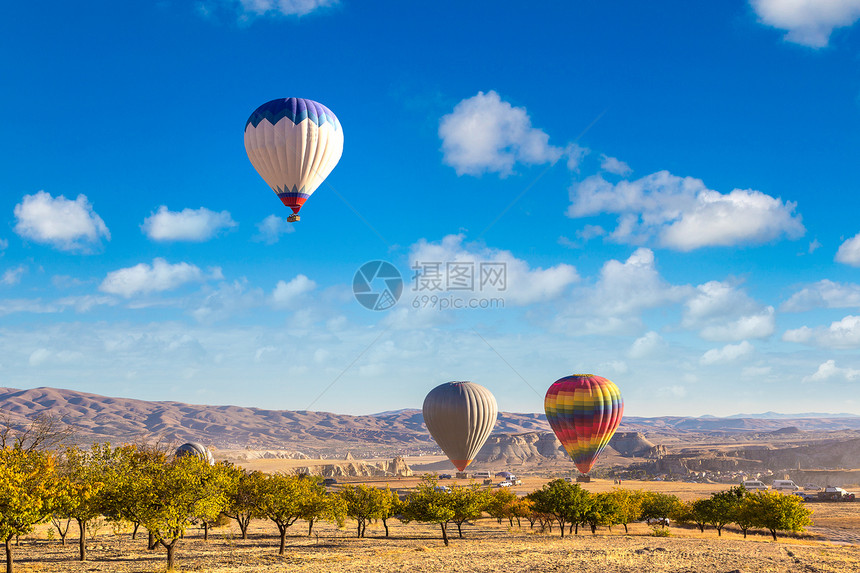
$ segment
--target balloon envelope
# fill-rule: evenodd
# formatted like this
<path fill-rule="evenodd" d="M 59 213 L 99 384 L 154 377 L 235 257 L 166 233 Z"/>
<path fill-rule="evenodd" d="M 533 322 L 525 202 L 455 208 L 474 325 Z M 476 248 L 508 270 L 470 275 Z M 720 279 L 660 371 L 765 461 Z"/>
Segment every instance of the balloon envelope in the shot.
<path fill-rule="evenodd" d="M 606 378 L 589 374 L 581 374 L 561 378 L 551 385 L 546 394 L 545 401 L 545 410 L 548 421 L 557 437 L 574 462 L 579 471 L 584 474 L 589 472 L 619 426 L 623 415 L 623 402 L 620 391 L 616 385 Z"/>
<path fill-rule="evenodd" d="M 331 172 L 341 157 L 343 149 L 343 133 L 340 122 L 328 108 L 312 100 L 298 98 L 275 99 L 257 108 L 246 122 L 244 137 L 246 151 L 253 166 L 286 206 L 291 208 L 296 215 L 305 202 Z"/>
<path fill-rule="evenodd" d="M 423 403 L 423 415 L 425 423 L 431 435 L 453 464 L 459 471 L 463 471 L 472 461 L 489 436 L 495 424 L 498 410 L 496 401 L 491 392 L 482 386 L 471 382 L 449 382 L 438 386 L 429 392 Z"/>
<path fill-rule="evenodd" d="M 211 452 L 206 447 L 199 443 L 186 443 L 177 448 L 175 453 L 175 457 L 192 456 L 197 457 L 208 462 L 210 465 L 214 465 L 214 458 Z"/>

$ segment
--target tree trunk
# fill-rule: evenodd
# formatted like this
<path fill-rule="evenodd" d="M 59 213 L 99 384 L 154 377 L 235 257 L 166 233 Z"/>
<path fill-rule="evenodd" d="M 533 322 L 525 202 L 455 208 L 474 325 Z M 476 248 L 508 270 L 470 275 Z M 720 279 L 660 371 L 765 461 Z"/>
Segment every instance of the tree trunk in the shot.
<path fill-rule="evenodd" d="M 209 527 L 208 522 L 204 521 L 203 523 L 204 533 L 204 541 L 208 541 L 208 535 Z"/>
<path fill-rule="evenodd" d="M 308 520 L 308 522 L 309 527 L 308 528 L 308 534 L 309 538 L 312 534 L 312 531 L 314 523 L 314 521 L 315 520 L 312 519 Z"/>
<path fill-rule="evenodd" d="M 280 538 L 279 555 L 285 555 L 285 540 L 287 527 L 279 524 L 278 525 L 280 534 Z"/>
<path fill-rule="evenodd" d="M 443 522 L 440 524 L 442 532 L 443 540 L 445 546 L 447 547 L 449 544 L 449 540 L 447 534 L 447 524 Z"/>
<path fill-rule="evenodd" d="M 166 545 L 167 553 L 167 572 L 173 572 L 175 563 L 175 547 L 176 539 L 171 544 Z"/>
<path fill-rule="evenodd" d="M 577 522 L 574 527 L 574 532 L 577 536 L 578 534 L 578 529 L 579 523 Z"/>
<path fill-rule="evenodd" d="M 135 540 L 140 524 L 139 522 L 134 522 L 134 526 L 132 534 L 132 540 Z"/>
<path fill-rule="evenodd" d="M 596 533 L 596 525 L 594 524 L 590 524 L 591 530 L 593 535 L 597 534 Z"/>
<path fill-rule="evenodd" d="M 157 546 L 157 542 L 155 536 L 153 532 L 149 531 L 148 534 L 148 544 L 147 549 L 150 550 L 155 550 Z"/>
<path fill-rule="evenodd" d="M 13 560 L 11 542 L 11 535 L 5 539 L 6 565 L 6 573 L 13 573 Z"/>
<path fill-rule="evenodd" d="M 777 533 L 776 529 L 770 529 L 774 542 L 775 541 L 777 540 Z"/>
<path fill-rule="evenodd" d="M 718 537 L 719 535 L 721 538 L 721 532 L 722 526 L 716 528 L 718 533 Z"/>
<path fill-rule="evenodd" d="M 457 522 L 458 534 L 459 538 L 463 538 L 462 529 L 461 525 L 463 524 L 461 522 Z"/>
<path fill-rule="evenodd" d="M 625 529 L 625 534 L 629 533 L 628 532 L 628 525 L 626 522 L 623 524 Z"/>
<path fill-rule="evenodd" d="M 389 537 L 389 528 L 387 524 L 387 519 L 383 518 L 382 521 L 383 524 L 385 529 L 385 536 L 388 537 Z"/>
<path fill-rule="evenodd" d="M 249 525 L 250 518 L 246 520 L 243 518 L 236 519 L 239 524 L 242 535 L 242 539 L 245 540 L 247 539 L 247 532 Z"/>
<path fill-rule="evenodd" d="M 87 520 L 77 519 L 77 521 L 79 528 L 79 551 L 80 561 L 85 561 L 87 557 L 86 554 L 86 530 Z"/>

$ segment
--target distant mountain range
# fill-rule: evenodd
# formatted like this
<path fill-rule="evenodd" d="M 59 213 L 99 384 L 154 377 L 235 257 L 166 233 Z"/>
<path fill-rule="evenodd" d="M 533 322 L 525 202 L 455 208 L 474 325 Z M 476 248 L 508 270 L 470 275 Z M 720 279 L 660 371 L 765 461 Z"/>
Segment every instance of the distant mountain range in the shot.
<path fill-rule="evenodd" d="M 305 411 L 284 411 L 242 407 L 197 405 L 168 401 L 149 401 L 108 397 L 71 390 L 44 387 L 26 390 L 0 387 L 0 420 L 19 426 L 27 423 L 43 412 L 60 417 L 75 430 L 76 442 L 84 444 L 107 441 L 118 443 L 160 439 L 171 442 L 198 441 L 221 448 L 273 448 L 322 453 L 349 448 L 363 448 L 389 452 L 431 449 L 436 447 L 424 425 L 421 409 L 404 409 L 361 416 Z M 749 417 L 625 417 L 619 430 L 648 434 L 726 434 L 752 432 L 771 432 L 790 427 L 805 431 L 823 431 L 860 429 L 860 415 L 804 414 L 785 415 L 768 413 Z M 518 434 L 535 431 L 546 432 L 550 430 L 544 414 L 501 412 L 493 434 Z"/>

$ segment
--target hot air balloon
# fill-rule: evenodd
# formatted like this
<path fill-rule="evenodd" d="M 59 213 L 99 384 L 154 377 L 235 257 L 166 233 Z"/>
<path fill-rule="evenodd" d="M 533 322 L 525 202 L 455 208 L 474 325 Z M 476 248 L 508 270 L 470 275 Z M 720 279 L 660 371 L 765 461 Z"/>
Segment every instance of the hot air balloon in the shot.
<path fill-rule="evenodd" d="M 423 415 L 425 423 L 431 435 L 456 468 L 462 472 L 472 461 L 489 436 L 495 424 L 498 410 L 496 401 L 491 392 L 482 386 L 468 381 L 458 381 L 441 384 L 430 391 L 423 402 Z"/>
<path fill-rule="evenodd" d="M 621 422 L 623 411 L 623 402 L 620 391 L 614 383 L 604 377 L 588 374 L 576 374 L 559 379 L 550 386 L 545 397 L 545 410 L 548 421 L 555 434 L 581 473 L 586 474 L 591 470 L 600 454 L 609 442 Z"/>
<path fill-rule="evenodd" d="M 201 444 L 199 443 L 193 442 L 191 443 L 186 443 L 177 448 L 175 455 L 176 458 L 187 456 L 192 456 L 204 460 L 210 464 L 208 465 L 214 465 L 214 458 L 210 450 Z"/>
<path fill-rule="evenodd" d="M 257 108 L 246 122 L 244 137 L 246 152 L 253 166 L 286 206 L 292 209 L 293 213 L 287 220 L 292 223 L 300 219 L 298 214 L 304 203 L 332 171 L 342 155 L 343 147 L 343 132 L 340 122 L 328 108 L 312 100 L 298 98 L 275 99 Z"/>

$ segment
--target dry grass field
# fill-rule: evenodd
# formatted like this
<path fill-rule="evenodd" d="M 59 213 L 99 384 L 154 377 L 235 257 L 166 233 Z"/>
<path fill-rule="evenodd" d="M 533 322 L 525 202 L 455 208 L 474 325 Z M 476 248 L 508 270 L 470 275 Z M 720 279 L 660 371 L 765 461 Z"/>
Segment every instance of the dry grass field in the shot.
<path fill-rule="evenodd" d="M 319 573 L 367 573 L 379 571 L 429 572 L 442 571 L 474 572 L 495 571 L 576 571 L 584 573 L 629 572 L 833 572 L 846 573 L 860 571 L 860 551 L 859 547 L 814 541 L 810 537 L 782 539 L 774 543 L 766 535 L 755 535 L 745 540 L 731 531 L 718 538 L 712 529 L 700 534 L 697 530 L 668 528 L 671 537 L 654 537 L 645 524 L 633 524 L 627 536 L 620 527 L 610 533 L 604 530 L 595 535 L 581 531 L 579 535 L 560 538 L 556 529 L 551 535 L 524 528 L 500 526 L 493 520 L 485 519 L 464 528 L 465 539 L 453 538 L 449 547 L 443 546 L 438 529 L 428 525 L 404 525 L 395 521 L 391 527 L 391 537 L 386 539 L 381 526 L 368 527 L 368 538 L 357 539 L 351 527 L 340 530 L 329 524 L 320 524 L 308 538 L 304 522 L 292 526 L 285 557 L 277 556 L 277 528 L 265 522 L 254 522 L 249 540 L 242 541 L 235 526 L 214 530 L 206 543 L 196 529 L 180 542 L 177 552 L 178 567 L 183 571 L 236 573 L 304 571 Z M 105 528 L 88 544 L 91 559 L 84 563 L 76 561 L 76 543 L 62 546 L 57 542 L 44 540 L 44 528 L 40 530 L 41 539 L 25 538 L 17 549 L 18 571 L 51 573 L 106 572 L 155 572 L 164 571 L 164 551 L 147 552 L 144 538 L 132 541 L 128 533 L 117 534 Z"/>
<path fill-rule="evenodd" d="M 457 538 L 454 526 L 450 547 L 443 546 L 438 526 L 390 522 L 391 536 L 385 539 L 382 524 L 369 525 L 366 539 L 357 539 L 351 521 L 342 530 L 327 522 L 315 525 L 313 536 L 307 536 L 307 523 L 298 521 L 290 530 L 285 557 L 277 556 L 277 528 L 269 522 L 254 521 L 248 540 L 242 540 L 235 525 L 211 530 L 210 540 L 204 543 L 201 531 L 193 528 L 177 547 L 177 565 L 181 571 L 256 573 L 260 572 L 367 573 L 379 571 L 436 572 L 533 571 L 537 572 L 574 571 L 583 573 L 632 572 L 745 572 L 822 572 L 854 573 L 860 570 L 860 503 L 813 503 L 815 526 L 806 534 L 772 540 L 763 532 L 745 538 L 730 529 L 719 538 L 711 528 L 702 533 L 693 528 L 668 527 L 669 537 L 656 537 L 646 524 L 632 524 L 628 535 L 621 527 L 559 538 L 558 530 L 542 533 L 523 522 L 521 529 L 486 518 L 464 528 L 464 539 Z M 165 550 L 146 551 L 144 537 L 133 541 L 127 531 L 117 532 L 105 524 L 88 543 L 90 561 L 76 562 L 77 546 L 73 532 L 65 547 L 47 538 L 47 525 L 22 540 L 15 552 L 18 572 L 65 573 L 101 572 L 136 573 L 165 571 Z M 626 488 L 664 491 L 689 500 L 726 487 L 715 484 L 702 485 L 673 482 L 630 482 L 623 483 Z M 592 491 L 604 491 L 615 486 L 611 481 L 599 480 L 583 486 Z M 517 488 L 527 492 L 543 484 L 546 479 L 530 478 Z M 418 479 L 388 480 L 392 487 L 410 487 Z"/>

